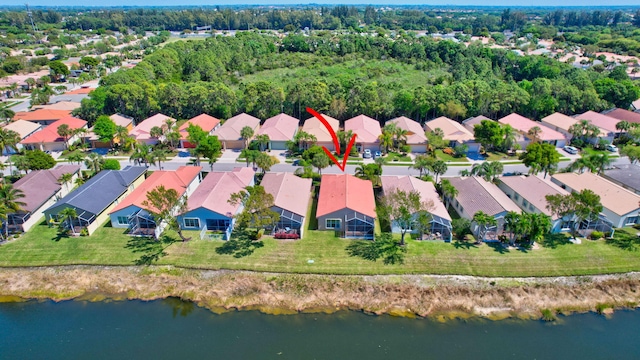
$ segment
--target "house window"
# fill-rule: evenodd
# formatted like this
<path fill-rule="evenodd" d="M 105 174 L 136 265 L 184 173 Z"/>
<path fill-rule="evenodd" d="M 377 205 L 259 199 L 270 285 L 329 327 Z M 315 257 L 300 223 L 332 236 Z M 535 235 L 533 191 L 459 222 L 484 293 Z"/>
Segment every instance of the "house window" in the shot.
<path fill-rule="evenodd" d="M 463 207 L 461 205 L 459 208 L 461 213 L 465 212 L 464 211 Z"/>
<path fill-rule="evenodd" d="M 128 225 L 128 217 L 124 216 L 118 216 L 117 219 L 117 223 L 120 225 Z"/>
<path fill-rule="evenodd" d="M 523 199 L 522 203 L 524 208 L 527 208 L 529 205 L 528 201 L 524 199 Z"/>
<path fill-rule="evenodd" d="M 519 195 L 514 193 L 514 197 L 515 201 L 519 201 L 520 199 Z"/>
<path fill-rule="evenodd" d="M 637 215 L 635 216 L 630 216 L 626 217 L 625 221 L 625 225 L 633 225 L 637 223 L 638 221 L 638 217 Z"/>
<path fill-rule="evenodd" d="M 535 208 L 534 207 L 532 204 L 529 204 L 529 209 L 530 211 L 534 211 Z"/>
<path fill-rule="evenodd" d="M 200 222 L 198 218 L 184 218 L 184 226 L 190 228 L 200 228 Z"/>
<path fill-rule="evenodd" d="M 230 224 L 230 220 L 226 219 L 207 219 L 206 221 L 207 229 L 211 231 L 225 231 L 229 228 Z"/>
<path fill-rule="evenodd" d="M 341 219 L 326 219 L 325 222 L 325 228 L 330 229 L 340 229 L 341 225 Z"/>

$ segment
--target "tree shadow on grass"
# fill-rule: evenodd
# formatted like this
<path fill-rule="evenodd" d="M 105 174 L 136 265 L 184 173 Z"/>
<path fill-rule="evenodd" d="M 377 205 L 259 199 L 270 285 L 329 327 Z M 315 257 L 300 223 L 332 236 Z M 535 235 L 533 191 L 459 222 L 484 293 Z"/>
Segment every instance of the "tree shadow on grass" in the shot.
<path fill-rule="evenodd" d="M 232 238 L 219 247 L 215 249 L 215 253 L 222 255 L 232 255 L 236 258 L 239 258 L 251 255 L 255 250 L 264 246 L 263 241 L 257 241 L 252 239 L 252 230 L 242 229 L 234 231 Z"/>
<path fill-rule="evenodd" d="M 67 239 L 71 237 L 67 231 L 57 231 L 55 236 L 51 239 L 53 240 L 51 241 L 58 242 L 63 239 Z"/>
<path fill-rule="evenodd" d="M 510 251 L 507 247 L 503 246 L 503 244 L 499 242 L 487 242 L 486 245 L 492 248 L 493 248 L 493 250 L 501 254 L 509 253 Z"/>
<path fill-rule="evenodd" d="M 150 265 L 168 254 L 165 251 L 169 246 L 178 241 L 172 237 L 165 235 L 163 235 L 157 240 L 152 237 L 131 237 L 124 248 L 131 249 L 133 253 L 141 253 L 141 257 L 133 262 L 137 265 Z"/>
<path fill-rule="evenodd" d="M 457 240 L 453 242 L 453 246 L 457 249 L 463 249 L 467 250 L 473 248 L 478 248 L 478 244 L 477 243 L 464 240 Z"/>
<path fill-rule="evenodd" d="M 617 231 L 614 235 L 614 237 L 606 240 L 606 243 L 617 247 L 624 250 L 631 251 L 637 251 L 640 244 L 640 237 L 623 231 Z"/>
<path fill-rule="evenodd" d="M 548 234 L 546 235 L 544 240 L 540 242 L 540 245 L 544 247 L 554 249 L 561 245 L 573 244 L 570 242 L 570 238 L 563 233 L 557 233 L 555 234 Z"/>

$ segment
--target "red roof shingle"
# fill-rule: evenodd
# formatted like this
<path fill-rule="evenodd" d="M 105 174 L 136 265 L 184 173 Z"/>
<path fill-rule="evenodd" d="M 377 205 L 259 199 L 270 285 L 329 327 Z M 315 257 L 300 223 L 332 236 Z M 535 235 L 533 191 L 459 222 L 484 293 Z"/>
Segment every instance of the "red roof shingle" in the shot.
<path fill-rule="evenodd" d="M 372 182 L 360 179 L 352 175 L 344 174 L 329 174 L 322 176 L 316 216 L 319 217 L 338 211 L 345 209 L 349 209 L 371 217 L 376 218 L 375 201 Z"/>
<path fill-rule="evenodd" d="M 86 126 L 87 122 L 83 120 L 73 117 L 69 116 L 62 119 L 58 120 L 44 128 L 44 129 L 36 132 L 27 137 L 20 142 L 22 144 L 47 143 L 64 141 L 64 139 L 58 135 L 58 129 L 61 125 L 66 124 L 72 129 L 78 129 Z"/>

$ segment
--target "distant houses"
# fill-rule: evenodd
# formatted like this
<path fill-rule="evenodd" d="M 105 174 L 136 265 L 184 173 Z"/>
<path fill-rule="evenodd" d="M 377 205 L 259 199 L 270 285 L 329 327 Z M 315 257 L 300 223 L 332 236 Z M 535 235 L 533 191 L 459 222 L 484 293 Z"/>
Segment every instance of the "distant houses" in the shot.
<path fill-rule="evenodd" d="M 629 123 L 633 123 L 640 124 L 640 113 L 631 111 L 624 109 L 619 108 L 615 108 L 605 111 L 601 112 L 601 114 L 614 118 L 620 121 L 626 121 Z"/>
<path fill-rule="evenodd" d="M 20 232 L 26 232 L 40 221 L 44 215 L 44 211 L 51 206 L 57 201 L 66 196 L 73 187 L 73 183 L 77 177 L 81 167 L 78 165 L 60 165 L 53 169 L 32 171 L 17 181 L 13 185 L 14 189 L 22 191 L 24 197 L 18 200 L 26 204 L 21 207 L 21 211 L 7 214 L 6 224 L 9 233 Z M 64 174 L 73 174 L 69 183 L 61 183 L 60 178 Z"/>
<path fill-rule="evenodd" d="M 530 143 L 536 141 L 553 145 L 557 147 L 564 147 L 567 141 L 565 135 L 553 129 L 546 126 L 540 122 L 536 122 L 518 114 L 513 113 L 498 120 L 502 125 L 509 125 L 524 137 L 524 141 L 521 145 L 523 149 Z M 536 136 L 530 134 L 531 129 L 534 129 L 536 127 L 540 130 Z"/>
<path fill-rule="evenodd" d="M 222 145 L 223 149 L 227 149 L 240 150 L 245 148 L 245 140 L 241 137 L 241 132 L 244 127 L 248 127 L 252 129 L 254 133 L 259 129 L 261 120 L 246 113 L 242 113 L 226 120 L 219 128 L 214 131 L 213 135 L 217 136 Z M 245 139 L 249 142 L 253 137 L 250 139 Z"/>
<path fill-rule="evenodd" d="M 155 209 L 145 205 L 148 193 L 163 185 L 164 189 L 172 189 L 176 191 L 179 197 L 188 197 L 196 188 L 200 182 L 202 167 L 196 166 L 182 166 L 174 171 L 155 171 L 129 195 L 109 212 L 112 227 L 117 228 L 128 228 L 130 235 L 154 236 L 158 237 L 163 230 L 162 224 L 157 224 L 152 213 Z"/>
<path fill-rule="evenodd" d="M 71 130 L 75 130 L 87 127 L 87 122 L 83 120 L 69 116 L 58 120 L 39 131 L 35 132 L 23 139 L 20 143 L 26 149 L 31 150 L 36 149 L 44 151 L 62 151 L 79 139 L 78 135 L 73 134 L 65 138 L 59 135 L 58 130 L 62 125 L 66 125 Z"/>
<path fill-rule="evenodd" d="M 47 222 L 52 223 L 59 223 L 63 220 L 60 214 L 67 207 L 75 210 L 77 217 L 71 219 L 72 228 L 70 230 L 75 234 L 80 234 L 84 228 L 89 236 L 109 218 L 109 212 L 139 185 L 143 182 L 147 167 L 128 166 L 122 170 L 104 170 L 99 173 L 44 211 Z M 63 226 L 68 227 L 67 221 L 63 221 Z"/>
<path fill-rule="evenodd" d="M 14 114 L 13 120 L 23 120 L 33 122 L 45 126 L 49 125 L 61 119 L 71 116 L 71 110 L 63 110 L 41 109 L 36 110 L 24 112 L 18 112 Z"/>
<path fill-rule="evenodd" d="M 21 141 L 38 131 L 42 130 L 42 125 L 36 123 L 23 120 L 18 120 L 10 123 L 5 126 L 4 130 L 8 131 L 12 131 L 16 132 L 19 136 Z M 3 155 L 11 154 L 16 153 L 14 149 L 7 147 L 3 151 Z M 17 143 L 16 148 L 19 150 L 25 146 L 21 143 Z"/>
<path fill-rule="evenodd" d="M 377 217 L 375 201 L 372 182 L 363 180 L 351 175 L 344 174 L 332 175 L 322 175 L 316 215 L 319 230 L 332 230 L 346 238 L 354 238 L 373 239 L 374 235 L 375 221 Z"/>
<path fill-rule="evenodd" d="M 222 234 L 221 238 L 226 240 L 230 239 L 235 223 L 235 216 L 243 210 L 242 205 L 229 203 L 232 194 L 240 192 L 248 186 L 254 185 L 255 170 L 245 167 L 240 167 L 227 172 L 210 172 L 202 181 L 187 201 L 187 212 L 180 215 L 178 219 L 182 229 L 189 230 L 207 231 Z"/>
<path fill-rule="evenodd" d="M 344 130 L 347 131 L 352 131 L 356 137 L 355 146 L 358 152 L 362 152 L 366 149 L 373 151 L 380 150 L 379 137 L 382 133 L 379 122 L 365 115 L 360 115 L 345 121 Z"/>
<path fill-rule="evenodd" d="M 326 147 L 329 151 L 336 151 L 332 136 L 326 126 L 318 119 L 313 116 L 305 121 L 302 127 L 302 131 L 311 135 L 315 136 L 317 145 L 322 147 Z M 322 114 L 322 116 L 327 122 L 335 134 L 340 130 L 340 122 L 332 117 Z"/>
<path fill-rule="evenodd" d="M 299 128 L 299 120 L 288 115 L 282 113 L 266 120 L 259 130 L 257 130 L 256 135 L 267 135 L 269 139 L 268 149 L 273 150 L 287 150 L 286 142 L 293 140 Z"/>
<path fill-rule="evenodd" d="M 601 129 L 602 130 L 600 138 L 610 142 L 615 138 L 619 131 L 616 126 L 620 121 L 617 119 L 592 111 L 588 111 L 586 112 L 575 116 L 575 119 L 580 120 L 585 120 Z"/>
<path fill-rule="evenodd" d="M 304 227 L 305 221 L 309 207 L 311 196 L 312 179 L 307 179 L 301 178 L 291 173 L 267 173 L 262 180 L 260 185 L 264 188 L 265 192 L 272 195 L 274 199 L 274 205 L 271 209 L 280 215 L 280 219 L 273 229 L 269 229 L 273 235 L 280 232 L 299 234 L 301 239 L 304 234 Z"/>

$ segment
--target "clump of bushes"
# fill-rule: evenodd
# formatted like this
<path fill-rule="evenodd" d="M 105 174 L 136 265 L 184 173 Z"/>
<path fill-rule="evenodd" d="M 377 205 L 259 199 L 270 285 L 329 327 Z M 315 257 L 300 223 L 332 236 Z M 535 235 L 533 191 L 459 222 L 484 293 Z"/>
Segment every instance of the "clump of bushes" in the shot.
<path fill-rule="evenodd" d="M 590 235 L 590 239 L 595 240 L 596 240 L 600 239 L 604 237 L 604 233 L 600 231 L 593 231 Z"/>
<path fill-rule="evenodd" d="M 542 320 L 549 322 L 556 321 L 557 319 L 557 318 L 555 314 L 552 310 L 548 309 L 543 309 L 541 310 L 542 316 Z"/>

